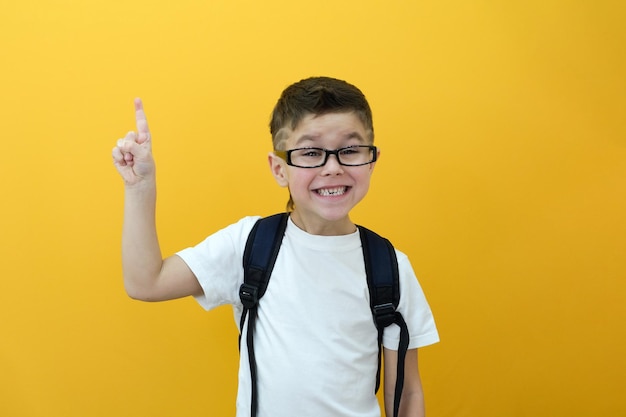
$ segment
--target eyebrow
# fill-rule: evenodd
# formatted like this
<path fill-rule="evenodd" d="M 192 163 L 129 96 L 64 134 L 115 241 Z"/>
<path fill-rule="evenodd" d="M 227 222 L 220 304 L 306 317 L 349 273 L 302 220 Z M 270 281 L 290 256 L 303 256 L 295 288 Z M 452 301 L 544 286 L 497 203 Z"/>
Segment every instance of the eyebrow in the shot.
<path fill-rule="evenodd" d="M 304 142 L 305 142 L 309 141 L 314 142 L 320 138 L 318 137 L 320 136 L 304 134 L 306 135 L 303 135 L 297 139 L 295 145 L 300 145 Z M 358 132 L 354 131 L 347 134 L 343 139 L 343 140 L 347 140 L 356 139 L 360 142 L 365 142 L 365 140 Z"/>

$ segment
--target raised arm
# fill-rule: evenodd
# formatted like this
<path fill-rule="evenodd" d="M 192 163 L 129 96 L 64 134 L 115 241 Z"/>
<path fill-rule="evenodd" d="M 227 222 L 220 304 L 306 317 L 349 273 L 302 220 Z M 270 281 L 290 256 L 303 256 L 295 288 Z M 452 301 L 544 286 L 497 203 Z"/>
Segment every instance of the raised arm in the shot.
<path fill-rule="evenodd" d="M 128 132 L 124 138 L 119 139 L 112 152 L 114 164 L 124 181 L 125 188 L 124 217 L 122 236 L 122 262 L 125 288 L 130 297 L 146 301 L 159 301 L 201 294 L 202 290 L 193 273 L 177 255 L 163 259 L 158 241 L 155 218 L 156 204 L 156 186 L 155 165 L 152 153 L 152 139 L 141 99 L 135 99 L 136 132 Z"/>

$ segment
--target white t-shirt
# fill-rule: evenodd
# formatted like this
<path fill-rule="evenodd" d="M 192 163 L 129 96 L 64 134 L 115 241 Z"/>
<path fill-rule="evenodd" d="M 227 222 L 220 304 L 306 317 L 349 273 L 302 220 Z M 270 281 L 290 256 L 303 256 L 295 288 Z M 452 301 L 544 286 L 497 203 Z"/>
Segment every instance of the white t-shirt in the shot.
<path fill-rule="evenodd" d="M 335 417 L 380 417 L 380 410 L 374 394 L 378 354 L 377 333 L 372 316 L 359 233 L 339 236 L 319 236 L 306 233 L 289 221 L 266 293 L 259 302 L 254 341 L 257 371 L 258 403 L 258 417 L 330 416 Z M 238 290 L 243 281 L 242 257 L 247 237 L 258 217 L 247 217 L 212 235 L 196 246 L 177 253 L 195 273 L 205 295 L 196 299 L 207 310 L 225 304 L 233 305 L 237 326 L 242 310 Z M 435 343 L 439 340 L 432 314 L 406 255 L 396 250 L 399 264 L 401 301 L 398 308 L 408 325 L 411 349 Z M 237 403 L 237 417 L 248 417 L 250 413 L 251 384 L 244 329 L 242 338 Z M 383 344 L 390 349 L 398 349 L 399 327 L 393 325 L 385 329 Z"/>

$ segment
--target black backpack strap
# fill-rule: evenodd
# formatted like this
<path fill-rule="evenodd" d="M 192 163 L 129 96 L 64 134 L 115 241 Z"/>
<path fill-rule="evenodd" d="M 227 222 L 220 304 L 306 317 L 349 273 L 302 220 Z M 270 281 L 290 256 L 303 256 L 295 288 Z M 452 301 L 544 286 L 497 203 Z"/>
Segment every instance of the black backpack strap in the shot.
<path fill-rule="evenodd" d="M 408 328 L 401 314 L 396 310 L 400 299 L 399 274 L 396 254 L 393 245 L 386 239 L 363 227 L 359 226 L 359 230 L 362 244 L 366 272 L 370 296 L 370 302 L 374 321 L 378 331 L 378 368 L 376 378 L 376 393 L 380 386 L 380 381 L 382 342 L 384 328 L 395 323 L 400 327 L 400 340 L 399 344 L 396 382 L 394 400 L 394 417 L 398 417 L 400 401 L 404 383 L 404 370 L 406 354 L 409 343 L 409 337 Z"/>
<path fill-rule="evenodd" d="M 251 416 L 256 417 L 257 407 L 256 365 L 253 342 L 254 327 L 257 315 L 258 302 L 265 292 L 282 242 L 289 215 L 286 213 L 282 213 L 260 219 L 254 225 L 247 239 L 243 257 L 244 281 L 239 290 L 239 294 L 243 307 L 240 323 L 239 348 L 241 345 L 241 338 L 245 321 L 248 315 L 247 335 L 246 339 L 251 376 L 251 389 L 252 393 L 251 404 Z"/>

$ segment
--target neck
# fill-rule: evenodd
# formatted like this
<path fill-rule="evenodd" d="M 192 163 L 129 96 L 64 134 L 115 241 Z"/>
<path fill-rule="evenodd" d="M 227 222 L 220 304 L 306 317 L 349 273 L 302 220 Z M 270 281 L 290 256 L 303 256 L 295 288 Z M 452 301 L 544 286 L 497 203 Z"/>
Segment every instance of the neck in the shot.
<path fill-rule="evenodd" d="M 295 210 L 290 215 L 293 222 L 297 227 L 306 232 L 313 235 L 332 236 L 345 235 L 353 233 L 357 230 L 356 225 L 347 217 L 334 221 L 318 218 L 314 219 L 305 217 Z"/>

